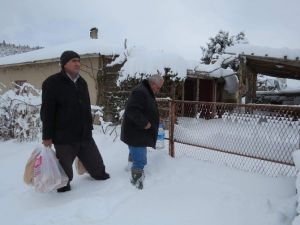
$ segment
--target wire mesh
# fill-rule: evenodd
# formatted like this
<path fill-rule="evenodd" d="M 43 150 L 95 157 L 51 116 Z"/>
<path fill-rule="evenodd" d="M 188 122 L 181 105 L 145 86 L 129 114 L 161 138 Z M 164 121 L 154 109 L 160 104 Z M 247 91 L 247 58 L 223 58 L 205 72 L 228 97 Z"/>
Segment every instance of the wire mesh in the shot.
<path fill-rule="evenodd" d="M 169 113 L 171 123 L 169 127 L 170 139 L 170 150 L 177 158 L 183 155 L 232 167 L 239 168 L 248 171 L 262 173 L 271 176 L 276 176 L 280 175 L 289 176 L 296 176 L 296 171 L 292 157 L 292 153 L 299 148 L 300 142 L 300 107 L 248 104 L 211 103 L 205 102 L 177 101 L 169 101 Z M 173 109 L 170 105 L 173 104 Z"/>

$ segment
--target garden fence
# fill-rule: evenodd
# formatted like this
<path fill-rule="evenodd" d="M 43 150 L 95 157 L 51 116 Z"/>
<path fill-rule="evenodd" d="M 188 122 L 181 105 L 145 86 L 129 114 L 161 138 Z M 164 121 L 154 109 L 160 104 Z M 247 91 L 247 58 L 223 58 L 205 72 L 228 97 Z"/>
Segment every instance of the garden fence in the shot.
<path fill-rule="evenodd" d="M 176 100 L 158 99 L 161 116 L 163 120 L 168 128 L 169 136 L 169 154 L 173 157 L 187 156 L 207 161 L 242 169 L 248 171 L 261 173 L 272 176 L 292 176 L 296 175 L 296 171 L 293 160 L 292 155 L 294 151 L 300 148 L 300 107 L 294 106 L 261 105 L 257 104 L 231 104 L 231 103 L 183 101 Z"/>

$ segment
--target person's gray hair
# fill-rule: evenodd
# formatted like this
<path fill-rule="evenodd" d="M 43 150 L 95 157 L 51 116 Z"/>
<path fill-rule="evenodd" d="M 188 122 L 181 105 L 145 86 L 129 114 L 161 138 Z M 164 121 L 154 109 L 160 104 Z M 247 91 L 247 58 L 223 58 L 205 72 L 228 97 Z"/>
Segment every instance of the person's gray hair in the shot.
<path fill-rule="evenodd" d="M 155 83 L 156 85 L 160 85 L 162 81 L 164 81 L 163 77 L 162 76 L 158 74 L 155 74 L 148 77 L 149 84 L 150 83 Z"/>

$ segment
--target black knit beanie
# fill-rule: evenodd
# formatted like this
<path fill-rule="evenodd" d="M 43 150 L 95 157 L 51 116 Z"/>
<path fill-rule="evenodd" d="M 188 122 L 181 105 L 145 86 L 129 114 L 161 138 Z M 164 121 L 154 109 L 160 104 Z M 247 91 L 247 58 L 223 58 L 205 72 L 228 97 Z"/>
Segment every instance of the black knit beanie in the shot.
<path fill-rule="evenodd" d="M 80 56 L 78 55 L 79 54 L 73 51 L 64 51 L 61 56 L 60 58 L 60 62 L 62 69 L 66 63 L 69 63 L 67 62 L 74 58 L 79 58 L 80 60 Z"/>

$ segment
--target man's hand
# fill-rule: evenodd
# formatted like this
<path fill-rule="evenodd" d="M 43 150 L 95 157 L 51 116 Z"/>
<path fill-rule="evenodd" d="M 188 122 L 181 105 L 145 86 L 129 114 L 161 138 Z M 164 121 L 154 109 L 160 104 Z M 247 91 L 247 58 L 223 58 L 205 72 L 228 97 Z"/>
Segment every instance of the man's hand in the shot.
<path fill-rule="evenodd" d="M 149 122 L 148 122 L 144 129 L 146 129 L 146 130 L 150 128 L 151 127 L 151 123 Z"/>
<path fill-rule="evenodd" d="M 52 144 L 52 139 L 46 139 L 48 140 L 43 140 L 43 142 L 42 142 L 45 147 L 47 147 L 51 148 L 53 143 Z"/>

